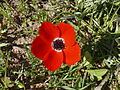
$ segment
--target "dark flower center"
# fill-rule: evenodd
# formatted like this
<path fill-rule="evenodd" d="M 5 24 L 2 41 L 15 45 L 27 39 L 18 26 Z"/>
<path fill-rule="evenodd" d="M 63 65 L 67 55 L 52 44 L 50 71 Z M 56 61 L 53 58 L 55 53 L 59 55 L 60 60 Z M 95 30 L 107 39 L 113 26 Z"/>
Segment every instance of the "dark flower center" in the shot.
<path fill-rule="evenodd" d="M 60 38 L 56 38 L 52 43 L 52 47 L 57 51 L 58 51 L 58 52 L 63 50 L 65 47 L 64 39 Z"/>

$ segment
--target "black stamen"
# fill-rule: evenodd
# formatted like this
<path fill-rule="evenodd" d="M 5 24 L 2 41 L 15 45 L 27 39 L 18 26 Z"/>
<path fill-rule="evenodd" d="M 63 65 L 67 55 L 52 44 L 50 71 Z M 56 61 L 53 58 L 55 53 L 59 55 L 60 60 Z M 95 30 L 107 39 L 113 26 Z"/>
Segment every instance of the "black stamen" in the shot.
<path fill-rule="evenodd" d="M 65 48 L 65 44 L 64 44 L 63 40 L 58 38 L 59 39 L 54 40 L 53 43 L 53 48 L 56 50 L 63 50 Z"/>

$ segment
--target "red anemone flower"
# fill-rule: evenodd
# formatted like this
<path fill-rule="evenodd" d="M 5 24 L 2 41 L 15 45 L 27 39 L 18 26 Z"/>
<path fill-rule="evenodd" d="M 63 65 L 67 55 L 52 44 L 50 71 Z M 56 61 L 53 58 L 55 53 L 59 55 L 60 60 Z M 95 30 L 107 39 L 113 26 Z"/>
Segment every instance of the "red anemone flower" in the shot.
<path fill-rule="evenodd" d="M 43 22 L 39 29 L 38 34 L 39 32 L 39 36 L 38 36 L 34 39 L 32 43 L 31 52 L 38 58 L 44 60 L 44 64 L 47 69 L 51 71 L 53 71 L 59 69 L 63 62 L 64 63 L 68 65 L 72 65 L 79 61 L 81 58 L 81 53 L 80 48 L 78 44 L 75 40 L 75 34 L 74 29 L 71 25 L 64 23 L 60 23 L 57 25 L 55 25 L 49 22 Z"/>

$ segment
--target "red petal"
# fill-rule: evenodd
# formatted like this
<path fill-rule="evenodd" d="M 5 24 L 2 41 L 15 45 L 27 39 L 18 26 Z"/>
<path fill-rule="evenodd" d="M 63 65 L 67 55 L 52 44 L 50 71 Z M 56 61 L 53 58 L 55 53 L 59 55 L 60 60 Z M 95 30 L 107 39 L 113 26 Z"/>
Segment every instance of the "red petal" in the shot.
<path fill-rule="evenodd" d="M 48 52 L 52 50 L 51 43 L 49 42 L 45 39 L 43 39 L 45 38 L 41 36 L 37 36 L 32 43 L 31 51 L 36 57 L 40 59 L 44 59 L 45 55 L 47 55 Z"/>
<path fill-rule="evenodd" d="M 53 52 L 50 52 L 47 58 L 44 62 L 45 67 L 49 70 L 51 71 L 55 71 L 55 70 L 59 69 L 62 64 L 63 60 L 63 52 L 57 52 L 53 50 L 51 51 Z"/>
<path fill-rule="evenodd" d="M 59 37 L 59 31 L 57 27 L 58 26 L 56 26 L 53 24 L 49 22 L 43 22 L 39 29 L 38 33 L 43 36 L 49 41 L 51 41 L 49 42 L 53 41 L 54 38 Z"/>
<path fill-rule="evenodd" d="M 71 25 L 64 23 L 60 23 L 59 22 L 58 27 L 61 33 L 60 34 L 61 37 L 65 39 L 65 43 L 67 47 L 72 46 L 74 43 L 75 45 L 75 34 L 74 29 Z"/>
<path fill-rule="evenodd" d="M 68 65 L 72 65 L 81 60 L 81 53 L 79 45 L 76 43 L 74 46 L 64 49 L 65 58 L 64 63 L 66 63 Z"/>

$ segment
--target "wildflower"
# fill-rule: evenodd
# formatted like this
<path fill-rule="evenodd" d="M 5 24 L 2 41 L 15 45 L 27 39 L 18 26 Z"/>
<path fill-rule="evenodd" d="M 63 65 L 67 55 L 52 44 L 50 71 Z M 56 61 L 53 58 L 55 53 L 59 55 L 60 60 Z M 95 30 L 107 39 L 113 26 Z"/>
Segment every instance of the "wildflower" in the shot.
<path fill-rule="evenodd" d="M 59 69 L 63 62 L 64 63 L 68 65 L 72 65 L 79 61 L 81 58 L 80 54 L 81 54 L 80 48 L 78 44 L 75 40 L 75 34 L 74 29 L 71 25 L 64 23 L 60 23 L 57 25 L 55 25 L 49 22 L 43 22 L 39 29 L 38 34 L 39 32 L 39 36 L 38 36 L 34 39 L 32 43 L 31 52 L 38 58 L 43 60 L 44 62 L 45 67 L 49 70 L 51 71 L 55 71 L 55 70 Z"/>

